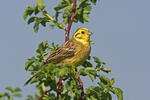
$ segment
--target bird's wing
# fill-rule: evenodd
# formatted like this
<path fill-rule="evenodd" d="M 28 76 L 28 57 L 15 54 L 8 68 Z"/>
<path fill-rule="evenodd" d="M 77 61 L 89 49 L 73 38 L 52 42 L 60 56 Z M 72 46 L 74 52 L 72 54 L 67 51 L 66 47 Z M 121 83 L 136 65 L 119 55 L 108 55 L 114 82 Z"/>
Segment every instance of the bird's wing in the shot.
<path fill-rule="evenodd" d="M 50 55 L 47 59 L 47 60 L 44 64 L 40 69 L 41 70 L 39 70 L 35 73 L 28 79 L 24 85 L 27 85 L 34 77 L 38 76 L 38 75 L 41 71 L 45 64 L 46 66 L 49 62 L 50 63 L 56 64 L 64 60 L 65 59 L 72 57 L 75 55 L 75 50 L 77 46 L 77 44 L 73 42 L 71 41 L 73 40 L 70 40 L 65 43 L 59 48 Z"/>
<path fill-rule="evenodd" d="M 54 52 L 47 58 L 46 64 L 51 63 L 56 64 L 64 60 L 65 59 L 67 59 L 74 56 L 75 54 L 76 44 L 70 40 L 65 43 L 59 48 Z"/>

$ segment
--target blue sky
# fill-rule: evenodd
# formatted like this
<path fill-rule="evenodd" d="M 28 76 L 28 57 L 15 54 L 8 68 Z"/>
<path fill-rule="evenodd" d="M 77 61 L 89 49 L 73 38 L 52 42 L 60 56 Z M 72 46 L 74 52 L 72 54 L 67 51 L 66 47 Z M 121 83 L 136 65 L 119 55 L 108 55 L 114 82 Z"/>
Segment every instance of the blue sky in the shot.
<path fill-rule="evenodd" d="M 97 4 L 93 9 L 91 15 L 91 19 L 90 23 L 80 24 L 73 24 L 72 28 L 71 33 L 75 32 L 76 29 L 80 27 L 85 27 L 89 29 L 94 33 L 91 39 L 95 41 L 95 45 L 92 45 L 92 56 L 97 56 L 107 63 L 106 67 L 111 67 L 112 71 L 109 77 L 114 77 L 116 81 L 115 86 L 122 88 L 124 92 L 124 100 L 148 100 L 150 87 L 149 88 L 150 80 L 148 77 L 150 76 L 149 69 L 150 71 L 150 14 L 149 12 L 150 8 L 149 3 L 150 5 L 150 0 L 101 0 Z M 24 96 L 35 93 L 34 85 L 29 85 L 25 87 L 23 85 L 26 79 L 29 77 L 30 73 L 25 71 L 24 64 L 28 58 L 35 55 L 35 51 L 38 45 L 41 41 L 48 40 L 49 43 L 54 42 L 61 45 L 64 40 L 64 31 L 59 29 L 51 30 L 48 26 L 45 28 L 40 27 L 40 29 L 37 34 L 33 32 L 32 25 L 27 25 L 27 23 L 23 20 L 22 16 L 25 8 L 29 5 L 34 5 L 33 0 L 2 0 L 0 4 L 0 10 L 1 14 L 0 19 L 0 66 L 0 93 L 3 92 L 5 87 L 8 86 L 19 87 L 23 89 Z M 50 2 L 46 4 L 50 10 L 49 12 L 53 13 L 52 9 L 56 2 L 55 0 L 49 0 Z M 92 84 L 90 81 L 89 83 L 91 86 Z M 113 100 L 116 100 L 115 96 Z"/>

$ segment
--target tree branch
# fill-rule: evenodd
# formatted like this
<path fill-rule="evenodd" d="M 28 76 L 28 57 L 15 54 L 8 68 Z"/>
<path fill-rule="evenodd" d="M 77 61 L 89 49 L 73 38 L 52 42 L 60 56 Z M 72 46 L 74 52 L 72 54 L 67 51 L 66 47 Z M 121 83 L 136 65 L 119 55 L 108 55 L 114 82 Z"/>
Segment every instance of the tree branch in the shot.
<path fill-rule="evenodd" d="M 81 94 L 80 100 L 85 100 L 84 93 L 83 83 L 80 78 L 80 77 L 76 80 L 78 80 L 81 90 L 82 91 Z"/>
<path fill-rule="evenodd" d="M 61 98 L 61 91 L 62 87 L 63 83 L 62 85 L 63 81 L 63 78 L 61 76 L 59 79 L 58 86 L 57 97 L 58 99 Z"/>
<path fill-rule="evenodd" d="M 74 19 L 75 15 L 76 7 L 77 0 L 74 0 L 73 3 L 72 9 L 72 13 L 69 21 L 67 29 L 65 29 L 66 33 L 65 34 L 65 42 L 69 40 L 70 28 L 71 30 L 72 23 Z M 61 76 L 58 83 L 58 87 L 57 98 L 60 98 L 61 97 L 61 93 L 62 85 L 64 84 L 62 84 L 64 80 L 63 79 Z"/>
<path fill-rule="evenodd" d="M 66 30 L 65 39 L 65 41 L 68 41 L 69 39 L 69 35 L 72 24 L 72 23 L 74 19 L 76 10 L 76 6 L 77 0 L 74 0 L 73 3 L 72 9 L 72 13 L 69 21 L 68 26 Z"/>

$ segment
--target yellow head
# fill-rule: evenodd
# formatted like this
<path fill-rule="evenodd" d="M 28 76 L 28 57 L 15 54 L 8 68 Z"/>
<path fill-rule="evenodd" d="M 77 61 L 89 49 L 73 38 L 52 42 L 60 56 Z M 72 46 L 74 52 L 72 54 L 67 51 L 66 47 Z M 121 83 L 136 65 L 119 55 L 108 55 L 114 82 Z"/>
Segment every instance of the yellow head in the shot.
<path fill-rule="evenodd" d="M 73 38 L 78 41 L 84 44 L 85 44 L 89 43 L 90 39 L 90 35 L 92 34 L 88 29 L 84 28 L 78 28 L 80 29 L 76 29 L 78 30 L 74 33 Z"/>

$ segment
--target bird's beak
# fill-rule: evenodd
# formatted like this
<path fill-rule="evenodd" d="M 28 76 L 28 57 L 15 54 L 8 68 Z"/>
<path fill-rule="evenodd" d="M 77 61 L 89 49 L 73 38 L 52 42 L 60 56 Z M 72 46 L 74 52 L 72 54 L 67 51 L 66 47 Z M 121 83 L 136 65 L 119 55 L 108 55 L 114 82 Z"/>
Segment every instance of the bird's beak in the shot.
<path fill-rule="evenodd" d="M 88 34 L 90 35 L 94 34 L 93 33 L 89 31 Z"/>

